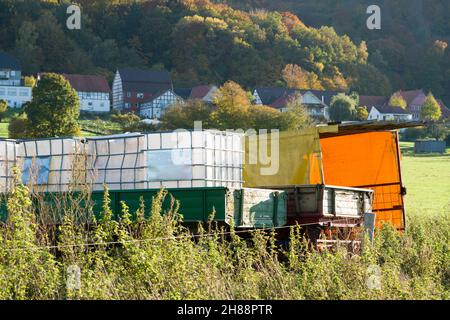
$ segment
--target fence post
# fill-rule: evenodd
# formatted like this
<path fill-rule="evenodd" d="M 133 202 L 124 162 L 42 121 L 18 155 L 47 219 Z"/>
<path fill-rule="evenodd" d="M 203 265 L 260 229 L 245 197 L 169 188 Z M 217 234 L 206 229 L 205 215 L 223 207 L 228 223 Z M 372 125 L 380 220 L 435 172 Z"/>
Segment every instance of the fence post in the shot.
<path fill-rule="evenodd" d="M 377 216 L 373 213 L 366 213 L 364 216 L 364 228 L 366 233 L 368 234 L 370 241 L 373 241 L 374 230 L 375 226 L 375 216 Z"/>

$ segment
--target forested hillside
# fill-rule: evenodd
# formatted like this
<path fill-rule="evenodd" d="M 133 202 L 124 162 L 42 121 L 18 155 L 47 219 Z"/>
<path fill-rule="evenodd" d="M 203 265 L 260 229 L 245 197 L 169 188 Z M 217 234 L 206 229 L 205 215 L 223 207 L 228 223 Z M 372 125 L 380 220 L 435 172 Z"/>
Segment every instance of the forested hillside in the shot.
<path fill-rule="evenodd" d="M 44 71 L 105 74 L 110 78 L 118 67 L 132 66 L 171 70 L 176 86 L 186 86 L 201 83 L 220 83 L 231 79 L 249 88 L 256 86 L 283 85 L 282 69 L 289 64 L 297 64 L 307 72 L 309 82 L 313 87 L 328 89 L 349 89 L 372 95 L 390 94 L 393 89 L 423 88 L 432 91 L 438 96 L 444 96 L 449 90 L 450 58 L 445 42 L 433 42 L 438 39 L 445 41 L 448 36 L 448 1 L 438 0 L 432 7 L 424 5 L 426 15 L 406 16 L 414 10 L 408 7 L 409 1 L 386 1 L 390 13 L 383 11 L 383 15 L 389 15 L 391 23 L 385 23 L 381 31 L 365 30 L 365 1 L 339 1 L 339 6 L 333 1 L 250 1 L 168 0 L 137 1 L 83 0 L 76 1 L 82 6 L 82 30 L 67 30 L 66 25 L 66 1 L 0 0 L 0 50 L 12 53 L 22 61 L 25 73 Z M 396 23 L 401 12 L 390 2 L 395 2 L 410 9 L 403 13 L 405 23 Z M 239 1 L 242 10 L 233 7 Z M 253 10 L 257 7 L 271 10 Z"/>
<path fill-rule="evenodd" d="M 442 96 L 450 101 L 450 49 L 446 47 L 450 39 L 450 0 L 342 0 L 338 1 L 330 0 L 231 0 L 221 1 L 244 10 L 251 10 L 262 8 L 269 10 L 290 11 L 298 16 L 305 24 L 316 27 L 323 25 L 331 26 L 340 34 L 346 34 L 355 42 L 366 40 L 369 53 L 368 61 L 389 77 L 393 90 L 421 88 L 432 91 L 438 96 Z M 366 24 L 367 15 L 366 10 L 370 4 L 378 4 L 381 9 L 381 30 L 372 31 L 367 29 Z"/>

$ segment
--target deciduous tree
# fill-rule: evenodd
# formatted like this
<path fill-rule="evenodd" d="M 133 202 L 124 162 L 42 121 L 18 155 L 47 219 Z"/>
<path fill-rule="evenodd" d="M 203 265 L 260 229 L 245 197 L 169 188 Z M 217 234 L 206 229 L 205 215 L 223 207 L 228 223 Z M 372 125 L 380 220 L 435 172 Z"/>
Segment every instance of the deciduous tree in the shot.
<path fill-rule="evenodd" d="M 441 115 L 441 110 L 439 104 L 436 100 L 431 92 L 427 95 L 427 96 L 425 101 L 421 109 L 421 115 L 422 119 L 430 121 L 435 121 L 440 119 Z"/>
<path fill-rule="evenodd" d="M 389 101 L 389 105 L 403 108 L 404 110 L 407 106 L 407 102 L 406 101 L 399 92 L 395 92 L 390 98 Z"/>
<path fill-rule="evenodd" d="M 31 102 L 25 109 L 28 118 L 29 136 L 34 138 L 47 137 L 57 137 L 79 135 L 80 129 L 77 121 L 80 110 L 80 102 L 77 94 L 68 81 L 62 76 L 57 74 L 48 73 L 43 74 L 37 86 L 33 88 L 33 98 Z"/>
<path fill-rule="evenodd" d="M 246 91 L 242 89 L 240 85 L 232 81 L 228 81 L 216 91 L 214 98 L 214 104 L 216 105 L 216 109 L 211 116 L 214 125 L 218 129 L 236 129 L 248 127 L 250 120 L 249 110 L 251 103 Z"/>
<path fill-rule="evenodd" d="M 356 107 L 357 103 L 353 98 L 342 93 L 340 93 L 332 98 L 330 109 L 330 116 L 332 120 L 337 121 L 346 121 L 355 119 Z"/>

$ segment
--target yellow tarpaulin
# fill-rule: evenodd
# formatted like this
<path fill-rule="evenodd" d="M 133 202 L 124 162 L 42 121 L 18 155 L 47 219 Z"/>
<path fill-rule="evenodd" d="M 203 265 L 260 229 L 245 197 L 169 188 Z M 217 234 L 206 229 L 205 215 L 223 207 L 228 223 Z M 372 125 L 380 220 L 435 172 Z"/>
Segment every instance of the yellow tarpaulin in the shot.
<path fill-rule="evenodd" d="M 270 133 L 257 136 L 258 144 L 256 147 L 250 142 L 251 138 L 246 138 L 245 148 L 246 154 L 244 168 L 244 187 L 262 187 L 313 184 L 323 184 L 322 178 L 321 151 L 319 133 L 324 132 L 332 132 L 337 131 L 337 126 L 327 126 L 325 127 L 310 128 L 299 132 L 279 132 L 279 139 L 274 135 Z M 278 147 L 273 148 L 278 154 L 270 152 L 274 143 L 278 143 Z M 261 161 L 268 153 L 271 162 Z M 269 167 L 277 167 L 276 172 L 271 172 L 267 173 Z M 261 142 L 267 141 L 267 148 L 261 147 Z"/>

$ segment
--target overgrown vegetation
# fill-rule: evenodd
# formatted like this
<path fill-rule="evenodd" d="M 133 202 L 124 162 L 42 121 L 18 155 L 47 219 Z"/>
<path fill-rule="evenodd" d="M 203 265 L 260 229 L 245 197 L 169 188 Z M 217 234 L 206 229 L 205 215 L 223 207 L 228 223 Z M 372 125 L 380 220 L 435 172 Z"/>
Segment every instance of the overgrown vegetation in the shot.
<path fill-rule="evenodd" d="M 18 184 L 7 200 L 9 219 L 0 228 L 0 299 L 446 299 L 450 298 L 450 250 L 449 246 L 450 226 L 449 220 L 439 216 L 411 217 L 408 232 L 401 234 L 386 226 L 376 234 L 373 245 L 366 241 L 361 255 L 351 255 L 343 249 L 321 252 L 308 250 L 298 226 L 291 227 L 289 247 L 282 249 L 276 245 L 273 232 L 254 231 L 248 240 L 239 237 L 232 227 L 228 235 L 213 223 L 199 228 L 197 238 L 192 238 L 188 230 L 181 226 L 182 212 L 178 213 L 176 201 L 169 211 L 163 213 L 161 203 L 167 193 L 161 190 L 149 209 L 142 204 L 138 212 L 130 212 L 126 204 L 122 202 L 122 214 L 114 220 L 107 189 L 105 193 L 102 212 L 96 218 L 92 216 L 87 193 L 73 201 L 60 201 L 54 209 L 66 214 L 57 230 L 39 225 L 35 215 L 39 202 L 32 202 L 28 188 Z M 371 270 L 379 267 L 381 278 L 381 289 L 371 286 Z M 88 229 L 79 217 L 84 215 L 92 221 Z M 76 271 L 80 268 L 79 284 Z"/>

